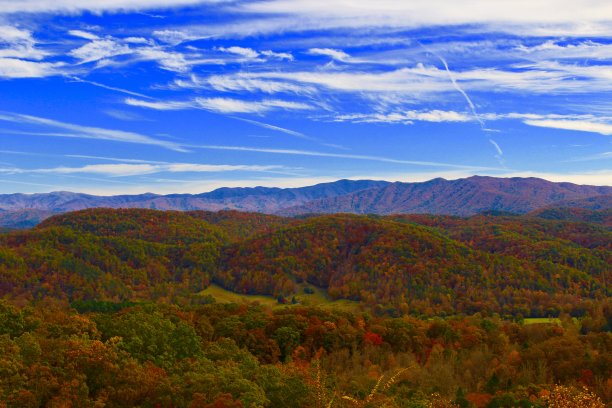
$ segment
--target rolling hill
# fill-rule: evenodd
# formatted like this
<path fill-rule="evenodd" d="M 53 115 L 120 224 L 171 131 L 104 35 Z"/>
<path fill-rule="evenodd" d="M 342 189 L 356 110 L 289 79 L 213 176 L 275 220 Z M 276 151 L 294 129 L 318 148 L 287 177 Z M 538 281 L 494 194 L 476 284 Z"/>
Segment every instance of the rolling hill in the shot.
<path fill-rule="evenodd" d="M 609 296 L 612 256 L 612 232 L 601 225 L 581 222 L 552 220 L 530 216 L 477 215 L 469 218 L 450 216 L 416 215 L 371 216 L 342 214 L 307 217 L 300 219 L 231 211 L 218 213 L 162 211 L 143 209 L 89 209 L 51 217 L 33 229 L 0 234 L 0 296 L 31 299 L 50 296 L 73 301 L 136 301 L 144 299 L 192 298 L 213 282 L 234 293 L 290 298 L 304 285 L 311 285 L 333 300 L 345 299 L 357 301 L 379 313 L 439 315 L 482 311 L 536 317 L 559 314 L 561 310 L 578 316 Z"/>

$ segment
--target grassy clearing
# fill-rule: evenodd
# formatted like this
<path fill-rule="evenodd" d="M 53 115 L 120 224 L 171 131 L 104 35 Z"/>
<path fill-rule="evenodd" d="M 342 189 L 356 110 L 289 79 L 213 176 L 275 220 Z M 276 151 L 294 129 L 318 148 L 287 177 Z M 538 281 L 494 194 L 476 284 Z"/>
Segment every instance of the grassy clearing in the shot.
<path fill-rule="evenodd" d="M 354 312 L 359 310 L 360 304 L 359 302 L 347 300 L 330 300 L 324 290 L 310 285 L 302 284 L 298 286 L 298 292 L 295 296 L 298 303 L 295 305 L 316 306 L 326 308 L 331 308 Z M 264 306 L 275 308 L 293 306 L 291 303 L 287 304 L 279 304 L 276 299 L 270 296 L 256 295 L 245 295 L 229 291 L 215 284 L 211 284 L 208 288 L 204 289 L 200 294 L 213 296 L 217 302 L 224 303 L 248 303 L 257 302 Z M 313 290 L 312 294 L 305 293 L 304 290 L 307 286 Z M 287 299 L 291 302 L 291 296 Z"/>
<path fill-rule="evenodd" d="M 217 302 L 224 303 L 248 303 L 257 302 L 265 306 L 275 307 L 280 306 L 274 297 L 259 295 L 249 295 L 241 294 L 229 291 L 215 284 L 212 284 L 201 292 L 199 293 L 202 295 L 210 295 L 214 297 Z"/>
<path fill-rule="evenodd" d="M 354 312 L 359 310 L 360 302 L 348 300 L 331 300 L 324 289 L 318 288 L 312 285 L 305 284 L 298 285 L 298 294 L 294 297 L 303 305 L 312 306 L 327 307 Z M 311 294 L 305 293 L 306 288 L 312 289 L 313 293 Z"/>
<path fill-rule="evenodd" d="M 525 318 L 523 322 L 524 325 L 535 324 L 552 324 L 561 325 L 561 320 L 558 318 Z"/>

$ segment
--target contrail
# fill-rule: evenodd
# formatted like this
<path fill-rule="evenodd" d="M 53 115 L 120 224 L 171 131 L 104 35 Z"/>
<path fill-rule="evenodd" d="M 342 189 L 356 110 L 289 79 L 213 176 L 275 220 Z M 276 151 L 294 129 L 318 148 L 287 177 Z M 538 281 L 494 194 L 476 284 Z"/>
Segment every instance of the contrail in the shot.
<path fill-rule="evenodd" d="M 87 80 L 74 76 L 66 76 L 66 78 L 70 79 L 76 82 L 84 83 L 92 85 L 98 87 L 119 92 L 148 99 L 155 99 L 150 96 L 128 90 L 107 85 L 92 81 Z"/>
<path fill-rule="evenodd" d="M 468 94 L 460 87 L 448 65 L 447 61 L 440 55 L 430 50 L 423 45 L 419 42 L 418 44 L 427 52 L 431 53 L 433 55 L 441 61 L 454 88 L 463 96 L 471 110 L 472 114 L 479 124 L 482 131 L 487 132 L 493 131 L 494 130 L 486 128 L 485 122 L 481 118 L 477 111 L 475 106 Z M 504 166 L 503 152 L 499 145 L 493 140 L 489 138 L 489 142 L 495 147 L 497 153 L 495 157 L 502 166 Z"/>
<path fill-rule="evenodd" d="M 480 117 L 477 112 L 474 104 L 466 92 L 459 86 L 454 77 L 448 65 L 446 60 L 441 56 L 433 52 L 429 51 L 441 61 L 455 89 L 462 94 L 469 106 L 473 115 L 480 125 L 481 129 L 484 130 L 486 129 L 484 121 Z"/>
<path fill-rule="evenodd" d="M 289 135 L 308 140 L 315 140 L 315 139 L 305 135 L 303 133 L 284 128 L 266 123 L 250 119 L 234 116 L 228 116 L 228 117 L 258 126 L 264 128 L 281 132 Z"/>
<path fill-rule="evenodd" d="M 493 139 L 489 139 L 489 141 L 495 148 L 498 154 L 501 156 L 503 155 L 503 152 L 500 147 Z"/>
<path fill-rule="evenodd" d="M 495 156 L 495 157 L 502 166 L 504 166 L 505 162 L 502 149 L 500 147 L 497 142 L 492 139 L 489 139 L 489 142 L 493 145 L 497 152 L 497 153 Z"/>

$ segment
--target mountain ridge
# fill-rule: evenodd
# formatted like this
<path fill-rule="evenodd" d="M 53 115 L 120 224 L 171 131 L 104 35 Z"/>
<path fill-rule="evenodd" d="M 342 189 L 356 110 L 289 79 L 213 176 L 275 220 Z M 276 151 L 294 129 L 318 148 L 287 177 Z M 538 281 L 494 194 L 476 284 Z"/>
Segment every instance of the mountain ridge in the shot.
<path fill-rule="evenodd" d="M 25 194 L 20 193 L 0 195 L 0 226 L 18 228 L 33 226 L 49 215 L 91 208 L 142 208 L 185 211 L 202 210 L 212 211 L 233 210 L 290 216 L 309 214 L 346 213 L 402 214 L 419 213 L 468 216 L 487 211 L 500 211 L 524 214 L 543 208 L 559 206 L 603 210 L 612 208 L 612 187 L 580 185 L 565 182 L 557 183 L 535 178 L 500 178 L 484 176 L 473 176 L 468 178 L 452 180 L 437 178 L 423 182 L 395 182 L 368 180 L 343 180 L 295 188 L 261 187 L 223 187 L 209 192 L 197 194 L 176 194 L 162 195 L 150 193 L 131 195 L 101 196 L 63 191 L 47 193 Z"/>

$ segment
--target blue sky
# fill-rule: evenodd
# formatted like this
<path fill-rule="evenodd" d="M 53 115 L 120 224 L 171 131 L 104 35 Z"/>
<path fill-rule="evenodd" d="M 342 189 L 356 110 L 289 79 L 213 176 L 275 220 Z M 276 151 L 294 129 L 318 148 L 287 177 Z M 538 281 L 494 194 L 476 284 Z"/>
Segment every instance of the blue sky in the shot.
<path fill-rule="evenodd" d="M 530 176 L 582 184 L 612 185 L 612 3 L 604 1 L 531 0 L 464 1 L 318 0 L 88 0 L 0 0 L 0 193 L 66 190 L 100 194 L 141 193 L 199 193 L 223 186 L 302 186 L 344 178 L 421 181 L 437 177 L 452 179 L 473 175 Z"/>

